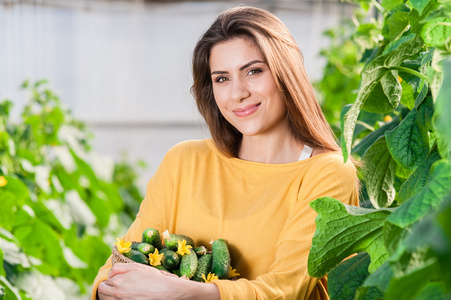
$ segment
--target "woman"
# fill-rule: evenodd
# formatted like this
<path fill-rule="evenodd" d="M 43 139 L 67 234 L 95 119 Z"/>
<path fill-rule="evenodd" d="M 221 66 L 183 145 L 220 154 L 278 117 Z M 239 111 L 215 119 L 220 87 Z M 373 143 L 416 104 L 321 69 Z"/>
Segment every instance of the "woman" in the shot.
<path fill-rule="evenodd" d="M 347 204 L 357 205 L 358 200 L 355 169 L 351 162 L 344 164 L 339 148 L 320 109 L 303 66 L 301 54 L 289 32 L 279 19 L 264 10 L 248 7 L 238 7 L 222 13 L 200 39 L 195 47 L 193 59 L 194 82 L 192 92 L 199 108 L 211 131 L 212 139 L 182 142 L 169 151 L 155 174 L 149 182 L 146 195 L 136 219 L 123 239 L 133 241 L 140 240 L 143 230 L 149 227 L 190 236 L 199 244 L 206 245 L 212 239 L 225 238 L 230 248 L 233 266 L 241 275 L 238 281 L 218 280 L 208 283 L 200 283 L 181 279 L 141 264 L 116 264 L 112 269 L 110 260 L 101 268 L 94 284 L 93 300 L 98 292 L 99 299 L 328 299 L 326 279 L 310 278 L 307 273 L 307 259 L 315 227 L 315 213 L 309 206 L 309 202 L 323 196 L 333 197 Z"/>

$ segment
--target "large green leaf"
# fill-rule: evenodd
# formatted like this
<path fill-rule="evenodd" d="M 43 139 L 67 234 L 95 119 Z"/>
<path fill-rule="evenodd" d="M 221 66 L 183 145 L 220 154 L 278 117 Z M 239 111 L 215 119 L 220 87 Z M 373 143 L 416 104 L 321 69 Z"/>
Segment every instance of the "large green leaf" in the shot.
<path fill-rule="evenodd" d="M 369 148 L 373 145 L 375 141 L 385 134 L 386 131 L 389 131 L 396 127 L 399 123 L 400 122 L 398 116 L 391 121 L 385 124 L 376 130 L 367 135 L 352 149 L 352 153 L 355 154 L 354 153 L 362 157 Z"/>
<path fill-rule="evenodd" d="M 443 47 L 446 43 L 449 44 L 451 35 L 451 18 L 445 18 L 439 18 L 429 22 L 425 24 L 421 30 L 420 35 L 426 44 L 433 47 Z"/>
<path fill-rule="evenodd" d="M 420 15 L 422 14 L 423 10 L 427 5 L 430 1 L 431 0 L 410 0 L 410 2 L 414 8 L 418 11 Z"/>
<path fill-rule="evenodd" d="M 399 207 L 387 218 L 387 221 L 403 228 L 412 224 L 426 215 L 432 210 L 437 208 L 440 204 L 443 197 L 451 191 L 451 166 L 447 161 L 442 160 L 435 162 L 432 166 L 432 172 L 430 179 L 422 190 Z"/>
<path fill-rule="evenodd" d="M 415 195 L 423 189 L 425 185 L 430 172 L 431 167 L 433 163 L 440 159 L 440 155 L 436 152 L 432 152 L 429 156 L 415 171 L 403 184 L 400 189 L 396 200 L 398 203 L 402 203 Z"/>
<path fill-rule="evenodd" d="M 387 147 L 385 137 L 382 136 L 366 151 L 363 160 L 366 164 L 362 172 L 365 179 L 368 195 L 371 202 L 375 208 L 386 207 L 390 206 L 395 198 L 395 193 L 394 182 L 396 162 L 393 160 Z"/>
<path fill-rule="evenodd" d="M 328 274 L 328 290 L 331 300 L 346 299 L 353 299 L 357 289 L 364 281 L 369 274 L 368 269 L 370 262 L 370 256 L 366 253 L 361 253 L 343 261 Z M 368 294 L 362 299 L 367 300 L 376 299 L 382 296 L 382 293 L 376 288 L 372 287 Z"/>
<path fill-rule="evenodd" d="M 402 62 L 419 52 L 423 44 L 422 39 L 415 35 L 411 35 L 410 39 L 398 46 L 397 48 L 390 52 L 378 57 L 365 66 L 362 75 L 361 87 L 356 100 L 344 117 L 344 123 L 343 140 L 345 145 L 343 153 L 347 158 L 347 154 L 351 152 L 353 134 L 357 119 L 361 109 L 368 99 L 373 102 L 372 106 L 376 108 L 377 103 L 381 103 L 381 111 L 385 111 L 387 102 L 394 108 L 400 103 L 402 93 L 400 84 L 392 69 L 400 66 Z M 376 97 L 381 94 L 377 92 L 375 97 L 370 97 L 378 84 L 382 84 L 383 81 L 386 86 L 386 91 L 396 92 L 393 97 L 391 94 L 386 98 L 381 99 Z M 385 76 L 386 78 L 382 80 Z"/>
<path fill-rule="evenodd" d="M 385 133 L 388 148 L 393 159 L 404 168 L 412 171 L 422 163 L 429 153 L 429 138 L 427 128 L 420 121 L 417 117 L 417 110 L 414 108 L 400 124 L 391 131 Z"/>
<path fill-rule="evenodd" d="M 389 26 L 389 34 L 390 40 L 396 40 L 398 36 L 402 34 L 408 27 L 409 23 L 408 16 L 408 12 L 403 12 L 399 11 L 390 16 L 387 21 Z"/>
<path fill-rule="evenodd" d="M 316 221 L 316 231 L 312 241 L 312 245 L 308 259 L 308 270 L 310 275 L 314 277 L 322 277 L 344 259 L 354 253 L 366 251 L 371 257 L 371 264 L 368 266 L 371 273 L 384 263 L 388 256 L 383 244 L 382 227 L 384 221 L 391 212 L 388 210 L 380 210 L 368 209 L 346 205 L 335 199 L 328 197 L 323 197 L 311 202 L 310 205 L 318 214 Z"/>

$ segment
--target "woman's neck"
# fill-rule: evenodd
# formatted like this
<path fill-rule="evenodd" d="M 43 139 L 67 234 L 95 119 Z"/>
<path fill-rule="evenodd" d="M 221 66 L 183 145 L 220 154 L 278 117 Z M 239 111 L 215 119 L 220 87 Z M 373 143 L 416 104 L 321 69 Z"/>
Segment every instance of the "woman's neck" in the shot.
<path fill-rule="evenodd" d="M 289 133 L 285 135 L 259 136 L 243 136 L 239 152 L 239 158 L 245 160 L 265 163 L 280 164 L 294 162 L 298 160 L 303 148 L 303 144 L 298 141 Z"/>

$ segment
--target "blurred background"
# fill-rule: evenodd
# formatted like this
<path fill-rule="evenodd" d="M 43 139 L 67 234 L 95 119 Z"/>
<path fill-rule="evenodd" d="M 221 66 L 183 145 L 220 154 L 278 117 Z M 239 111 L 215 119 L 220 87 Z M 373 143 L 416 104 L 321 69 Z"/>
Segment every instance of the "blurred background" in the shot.
<path fill-rule="evenodd" d="M 319 56 L 320 49 L 327 47 L 330 40 L 322 34 L 325 30 L 336 27 L 344 18 L 351 18 L 352 6 L 339 0 L 219 1 L 158 1 L 56 0 L 0 0 L 0 99 L 10 99 L 14 105 L 11 112 L 11 120 L 18 120 L 28 95 L 19 87 L 26 78 L 32 81 L 48 79 L 51 88 L 77 119 L 85 123 L 92 134 L 92 145 L 97 152 L 115 160 L 126 159 L 133 163 L 142 160 L 147 167 L 138 169 L 137 184 L 142 192 L 167 150 L 180 141 L 209 137 L 209 132 L 198 113 L 189 90 L 192 83 L 191 72 L 191 54 L 197 40 L 219 13 L 229 8 L 242 4 L 264 8 L 278 16 L 288 27 L 302 51 L 307 71 L 313 81 L 320 79 L 326 62 L 324 58 Z"/>

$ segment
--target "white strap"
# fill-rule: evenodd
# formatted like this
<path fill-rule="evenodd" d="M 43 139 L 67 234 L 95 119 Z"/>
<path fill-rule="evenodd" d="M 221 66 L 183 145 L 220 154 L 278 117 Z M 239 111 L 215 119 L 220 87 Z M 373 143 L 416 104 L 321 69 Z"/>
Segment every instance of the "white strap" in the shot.
<path fill-rule="evenodd" d="M 310 147 L 306 145 L 304 145 L 304 147 L 300 156 L 298 160 L 299 161 L 306 159 L 310 157 L 313 151 L 314 150 Z"/>

